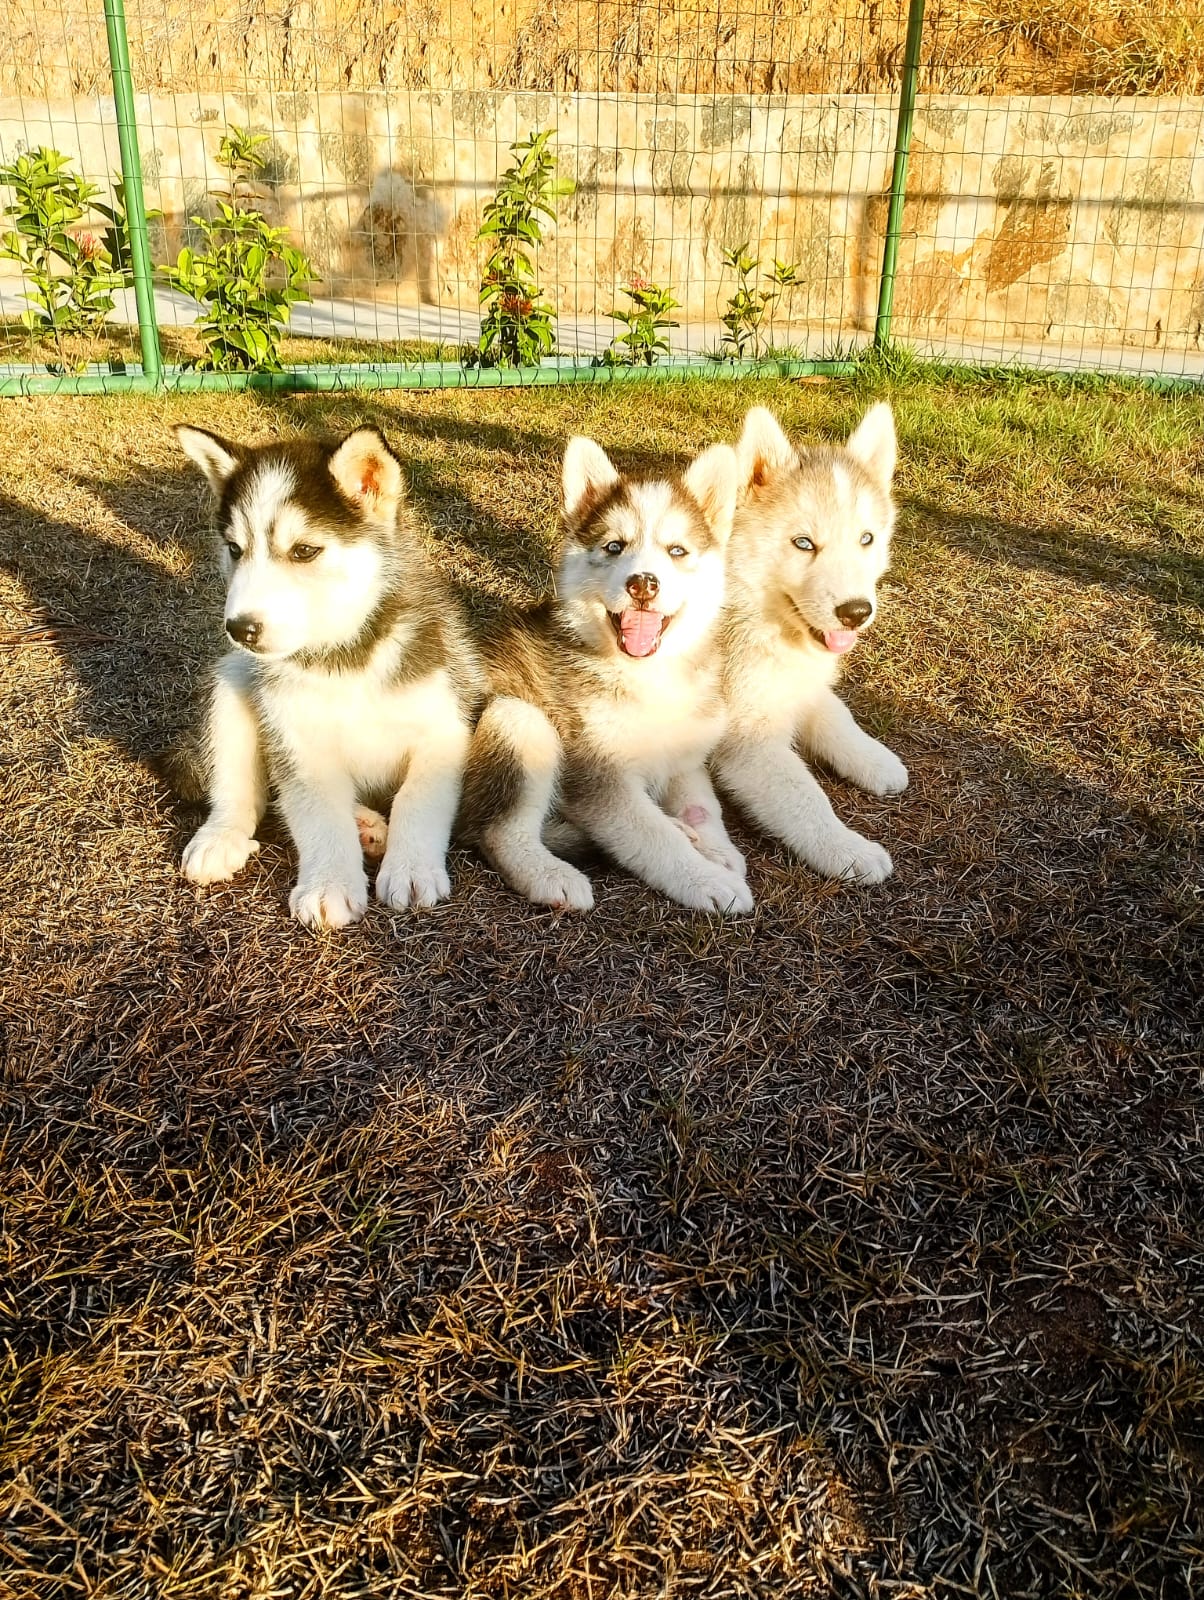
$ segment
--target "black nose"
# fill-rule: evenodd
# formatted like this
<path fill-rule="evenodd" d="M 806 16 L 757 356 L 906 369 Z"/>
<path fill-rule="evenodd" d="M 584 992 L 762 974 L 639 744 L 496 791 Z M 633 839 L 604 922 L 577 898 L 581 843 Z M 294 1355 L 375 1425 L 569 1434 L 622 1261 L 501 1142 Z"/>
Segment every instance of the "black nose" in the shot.
<path fill-rule="evenodd" d="M 256 618 L 248 616 L 239 616 L 227 620 L 226 631 L 234 641 L 248 648 L 254 648 L 262 633 L 262 624 Z"/>
<path fill-rule="evenodd" d="M 835 607 L 835 615 L 844 626 L 850 629 L 856 629 L 871 615 L 873 607 L 871 602 L 862 598 L 847 601 Z"/>
<path fill-rule="evenodd" d="M 639 605 L 646 605 L 656 597 L 660 588 L 659 580 L 655 574 L 647 572 L 634 574 L 626 581 L 626 590 Z"/>

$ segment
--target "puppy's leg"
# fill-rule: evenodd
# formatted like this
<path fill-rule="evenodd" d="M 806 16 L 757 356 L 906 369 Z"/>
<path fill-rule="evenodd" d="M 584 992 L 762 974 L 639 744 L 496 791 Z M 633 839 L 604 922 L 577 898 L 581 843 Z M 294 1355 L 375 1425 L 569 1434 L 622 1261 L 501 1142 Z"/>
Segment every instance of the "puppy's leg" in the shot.
<path fill-rule="evenodd" d="M 267 803 L 267 776 L 259 726 L 237 657 L 227 657 L 217 668 L 207 715 L 206 738 L 209 774 L 210 816 L 185 847 L 181 871 L 192 883 L 204 885 L 232 878 L 260 846 L 253 836 Z"/>
<path fill-rule="evenodd" d="M 447 852 L 459 802 L 471 733 L 455 707 L 449 703 L 445 724 L 430 728 L 421 744 L 410 753 L 405 776 L 391 807 L 384 855 L 376 883 L 376 898 L 394 910 L 430 908 L 450 895 L 451 887 L 447 867 Z"/>
<path fill-rule="evenodd" d="M 884 795 L 899 793 L 906 789 L 908 782 L 907 767 L 887 747 L 862 730 L 843 701 L 833 692 L 825 691 L 807 708 L 799 728 L 799 739 L 809 752 L 839 775 L 871 794 Z"/>
<path fill-rule="evenodd" d="M 363 854 L 355 819 L 355 798 L 351 777 L 293 771 L 280 786 L 279 802 L 299 857 L 297 882 L 290 896 L 290 911 L 307 927 L 337 929 L 361 919 L 367 908 L 367 881 L 363 863 Z"/>
<path fill-rule="evenodd" d="M 802 759 L 783 739 L 740 739 L 730 734 L 721 744 L 712 761 L 721 786 L 735 798 L 753 821 L 774 837 L 781 840 L 806 863 L 823 875 L 868 883 L 883 881 L 894 870 L 890 856 L 882 847 L 851 830 L 837 818 L 827 798 Z"/>
<path fill-rule="evenodd" d="M 708 859 L 696 849 L 677 822 L 657 806 L 637 778 L 623 773 L 592 768 L 574 774 L 565 802 L 566 814 L 589 832 L 599 845 L 619 864 L 678 903 L 696 910 L 739 913 L 753 910 L 753 897 L 742 877 Z"/>
<path fill-rule="evenodd" d="M 554 854 L 543 841 L 542 831 L 553 803 L 561 764 L 561 744 L 556 730 L 540 709 L 514 697 L 499 697 L 489 702 L 475 730 L 471 749 L 464 810 L 470 831 L 479 839 L 483 851 L 508 884 L 531 901 L 561 910 L 586 911 L 593 907 L 592 886 L 583 873 Z"/>
<path fill-rule="evenodd" d="M 744 858 L 729 838 L 724 822 L 720 803 L 704 767 L 675 774 L 666 790 L 663 804 L 667 813 L 682 823 L 692 837 L 691 841 L 703 856 L 743 878 L 747 874 Z"/>

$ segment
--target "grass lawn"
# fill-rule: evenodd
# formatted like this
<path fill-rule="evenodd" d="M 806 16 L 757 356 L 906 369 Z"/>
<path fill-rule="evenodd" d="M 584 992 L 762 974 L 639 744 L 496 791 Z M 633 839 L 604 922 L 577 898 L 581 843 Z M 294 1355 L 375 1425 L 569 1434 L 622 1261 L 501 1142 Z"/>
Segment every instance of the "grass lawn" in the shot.
<path fill-rule="evenodd" d="M 0 1594 L 42 1597 L 557 1596 L 1181 1597 L 1204 1585 L 1204 1156 L 1201 1143 L 1201 823 L 1204 782 L 1204 400 L 1105 386 L 904 376 L 878 381 L 279 398 L 0 402 L 0 1026 L 2 1030 Z M 511 596 L 543 586 L 563 438 L 587 430 L 629 464 L 683 460 L 764 401 L 802 436 L 834 437 L 882 393 L 895 400 L 902 442 L 900 534 L 880 622 L 850 664 L 848 698 L 911 767 L 912 788 L 888 802 L 830 783 L 841 816 L 891 849 L 897 876 L 876 890 L 826 884 L 738 826 L 759 906 L 754 917 L 722 923 L 684 914 L 613 871 L 599 872 L 595 913 L 562 922 L 517 900 L 483 864 L 458 851 L 452 902 L 420 918 L 380 910 L 343 937 L 314 938 L 286 919 L 291 853 L 277 829 L 234 887 L 197 892 L 178 877 L 179 854 L 199 816 L 168 793 L 161 756 L 188 722 L 218 637 L 219 600 L 200 489 L 167 428 L 181 418 L 244 437 L 378 421 L 410 463 L 414 500 L 440 559 L 466 583 Z"/>

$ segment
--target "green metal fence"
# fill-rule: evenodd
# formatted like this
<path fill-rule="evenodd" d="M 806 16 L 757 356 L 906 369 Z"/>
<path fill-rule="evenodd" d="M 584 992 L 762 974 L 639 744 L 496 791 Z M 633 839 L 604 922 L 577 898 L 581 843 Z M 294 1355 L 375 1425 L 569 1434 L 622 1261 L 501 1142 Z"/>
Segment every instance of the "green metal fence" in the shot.
<path fill-rule="evenodd" d="M 9 0 L 0 24 L 0 202 L 10 243 L 0 279 L 0 395 L 245 388 L 325 389 L 629 381 L 683 374 L 843 373 L 867 350 L 900 341 L 942 360 L 1204 377 L 1204 83 L 1204 10 L 1018 0 L 897 0 L 582 0 L 465 7 L 456 0 L 282 0 L 279 8 L 210 0 L 103 0 L 65 0 L 30 11 Z M 240 227 L 305 257 L 277 356 L 260 350 L 265 301 L 283 282 L 283 264 L 221 315 L 229 338 L 206 369 L 199 285 L 220 276 L 222 251 Z M 489 219 L 526 142 L 544 134 L 549 158 L 536 235 L 516 233 L 501 256 Z M 22 220 L 14 163 L 56 150 L 97 193 L 58 221 L 32 199 Z M 482 315 L 532 330 L 545 313 L 546 336 L 527 365 L 501 343 L 482 350 Z M 46 304 L 34 299 L 40 258 Z M 238 167 L 238 139 L 254 154 Z"/>

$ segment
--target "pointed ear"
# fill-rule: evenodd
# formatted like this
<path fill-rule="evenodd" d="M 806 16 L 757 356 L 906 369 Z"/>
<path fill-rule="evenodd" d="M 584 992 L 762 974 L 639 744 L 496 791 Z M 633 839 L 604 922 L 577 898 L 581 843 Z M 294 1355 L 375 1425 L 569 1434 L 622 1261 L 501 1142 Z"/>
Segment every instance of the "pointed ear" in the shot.
<path fill-rule="evenodd" d="M 897 458 L 897 443 L 893 415 L 890 405 L 880 401 L 870 409 L 849 439 L 846 448 L 860 463 L 884 492 L 889 492 Z"/>
<path fill-rule="evenodd" d="M 395 514 L 404 497 L 405 486 L 401 464 L 379 431 L 371 427 L 362 427 L 345 437 L 329 458 L 328 469 L 340 491 L 365 517 L 388 518 Z"/>
<path fill-rule="evenodd" d="M 567 443 L 562 468 L 562 490 L 565 515 L 572 521 L 580 520 L 620 480 L 620 475 L 603 449 L 592 440 L 581 436 L 575 436 Z"/>
<path fill-rule="evenodd" d="M 773 472 L 787 469 L 797 463 L 797 453 L 774 416 L 766 407 L 754 407 L 748 412 L 737 448 L 740 486 L 742 490 L 762 485 Z"/>
<path fill-rule="evenodd" d="M 225 485 L 239 464 L 240 457 L 235 447 L 217 435 L 201 429 L 185 425 L 176 425 L 174 430 L 183 451 L 201 469 L 214 496 L 220 496 Z"/>
<path fill-rule="evenodd" d="M 727 445 L 719 444 L 709 448 L 697 458 L 683 476 L 683 485 L 700 506 L 712 531 L 721 542 L 725 542 L 730 534 L 737 496 L 739 469 L 736 451 Z"/>

